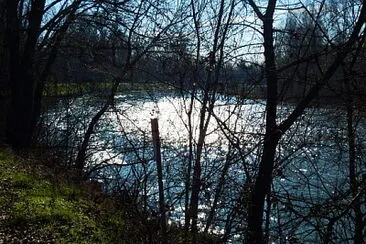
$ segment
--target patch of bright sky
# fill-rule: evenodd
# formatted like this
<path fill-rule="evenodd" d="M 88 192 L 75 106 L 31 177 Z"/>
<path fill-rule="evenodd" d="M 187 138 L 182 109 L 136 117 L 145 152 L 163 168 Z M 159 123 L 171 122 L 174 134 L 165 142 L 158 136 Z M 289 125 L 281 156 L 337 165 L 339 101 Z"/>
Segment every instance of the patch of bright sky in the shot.
<path fill-rule="evenodd" d="M 225 54 L 227 62 L 236 63 L 240 60 L 246 60 L 249 62 L 263 62 L 263 52 L 262 23 L 248 4 L 241 0 L 224 1 L 225 6 L 223 23 L 227 23 L 228 14 L 232 1 L 235 1 L 235 8 L 230 21 L 230 28 L 225 39 Z M 194 51 L 197 40 L 192 14 L 191 0 L 172 0 L 158 2 L 159 8 L 151 7 L 152 11 L 145 16 L 141 17 L 140 25 L 137 31 L 152 38 L 164 28 L 179 18 L 186 18 L 181 21 L 177 21 L 177 27 L 174 27 L 170 33 L 176 31 L 178 36 L 184 36 L 191 41 L 193 50 Z M 200 36 L 202 56 L 207 56 L 212 49 L 219 8 L 221 0 L 195 0 L 194 2 L 200 24 Z M 274 28 L 278 30 L 285 30 L 286 20 L 290 12 L 294 14 L 306 11 L 304 8 L 320 9 L 319 8 L 323 1 L 297 0 L 278 0 L 274 18 Z M 67 0 L 61 1 L 47 0 L 47 6 L 53 3 L 56 3 L 47 13 L 44 19 L 46 21 L 52 18 L 61 9 L 71 4 L 73 1 Z M 264 14 L 269 1 L 260 0 L 253 0 Z M 91 3 L 88 1 L 82 1 L 86 5 Z M 134 2 L 138 5 L 139 1 Z M 220 34 L 224 33 L 221 29 Z"/>
<path fill-rule="evenodd" d="M 235 9 L 230 24 L 231 26 L 225 41 L 225 49 L 227 60 L 232 63 L 236 63 L 240 60 L 245 60 L 249 62 L 263 62 L 263 53 L 262 22 L 256 15 L 250 6 L 242 1 L 236 1 Z M 196 9 L 202 10 L 197 14 L 201 23 L 200 30 L 201 40 L 203 49 L 202 53 L 207 54 L 211 51 L 215 30 L 215 25 L 217 22 L 217 14 L 220 3 L 220 1 L 196 1 Z M 310 6 L 310 4 L 314 4 L 313 1 L 303 1 L 283 0 L 277 2 L 277 8 L 275 12 L 274 25 L 275 29 L 284 29 L 286 24 L 286 19 L 288 15 L 289 11 L 305 11 L 301 7 L 306 6 Z M 264 13 L 266 9 L 267 1 L 256 1 L 260 9 Z M 225 12 L 227 13 L 231 3 L 231 1 L 226 1 Z M 193 24 L 191 22 L 191 33 L 192 39 L 197 38 L 194 34 Z M 176 3 L 181 5 L 182 1 L 177 0 Z M 225 17 L 223 23 L 225 23 Z"/>

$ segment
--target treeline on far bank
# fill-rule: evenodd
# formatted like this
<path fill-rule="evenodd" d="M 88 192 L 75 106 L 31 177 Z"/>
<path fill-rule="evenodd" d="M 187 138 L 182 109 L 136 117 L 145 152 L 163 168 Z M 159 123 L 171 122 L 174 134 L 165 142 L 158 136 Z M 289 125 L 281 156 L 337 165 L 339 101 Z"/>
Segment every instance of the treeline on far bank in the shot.
<path fill-rule="evenodd" d="M 102 23 L 94 22 L 89 25 L 90 17 L 84 16 L 70 26 L 58 48 L 57 55 L 47 78 L 44 94 L 49 95 L 63 95 L 68 92 L 79 94 L 96 91 L 101 92 L 109 92 L 115 79 L 122 79 L 119 89 L 124 92 L 130 88 L 137 89 L 164 88 L 170 85 L 176 88 L 187 90 L 194 89 L 205 89 L 205 73 L 212 68 L 209 63 L 210 55 L 202 55 L 199 60 L 195 60 L 193 39 L 185 38 L 173 38 L 158 44 L 158 50 L 149 51 L 127 74 L 121 76 L 121 71 L 124 67 L 128 49 L 124 41 L 127 37 L 120 33 L 112 35 L 101 35 L 104 27 Z M 338 48 L 336 44 L 329 48 L 325 42 L 319 37 L 319 33 L 308 33 L 309 29 L 314 28 L 310 22 L 305 26 L 297 26 L 296 21 L 289 18 L 286 28 L 277 35 L 276 40 L 279 46 L 276 50 L 276 60 L 278 67 L 279 78 L 278 89 L 278 101 L 295 102 L 305 97 L 311 87 L 319 81 L 323 75 L 323 69 L 331 60 L 335 59 Z M 267 93 L 266 79 L 263 61 L 252 62 L 241 58 L 236 58 L 227 62 L 221 67 L 220 76 L 214 89 L 227 94 L 238 95 L 244 98 L 265 98 Z M 366 60 L 366 48 L 351 51 L 358 56 L 357 60 L 346 59 L 343 66 L 339 67 L 337 71 L 320 92 L 315 100 L 317 103 L 338 105 L 345 103 L 349 94 L 348 83 L 351 87 L 352 96 L 356 103 L 361 104 L 366 93 L 366 86 L 363 81 L 366 75 L 363 68 Z M 196 75 L 202 78 L 202 83 L 197 83 L 191 78 Z M 344 70 L 352 64 L 352 69 L 345 75 Z M 139 49 L 140 44 L 135 42 L 136 50 Z M 55 93 L 54 87 L 58 87 Z"/>

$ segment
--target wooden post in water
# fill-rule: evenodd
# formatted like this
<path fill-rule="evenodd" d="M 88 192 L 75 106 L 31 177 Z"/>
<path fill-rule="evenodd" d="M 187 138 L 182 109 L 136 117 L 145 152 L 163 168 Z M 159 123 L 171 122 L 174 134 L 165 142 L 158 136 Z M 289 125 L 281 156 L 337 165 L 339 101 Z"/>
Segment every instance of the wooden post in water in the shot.
<path fill-rule="evenodd" d="M 163 175 L 162 168 L 161 151 L 161 147 L 159 131 L 158 126 L 158 119 L 156 118 L 152 118 L 151 121 L 152 137 L 153 141 L 154 153 L 154 160 L 156 161 L 158 178 L 159 198 L 160 221 L 162 234 L 163 242 L 161 243 L 167 243 L 166 228 L 166 216 L 165 203 L 164 196 Z"/>

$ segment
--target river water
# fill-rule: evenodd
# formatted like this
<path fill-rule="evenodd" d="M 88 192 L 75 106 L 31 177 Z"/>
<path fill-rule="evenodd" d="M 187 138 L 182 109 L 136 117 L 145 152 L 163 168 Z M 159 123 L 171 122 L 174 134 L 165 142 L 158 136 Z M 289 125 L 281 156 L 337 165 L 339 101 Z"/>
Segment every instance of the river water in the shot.
<path fill-rule="evenodd" d="M 170 91 L 153 93 L 149 92 L 134 92 L 117 96 L 114 105 L 102 118 L 95 129 L 89 146 L 87 170 L 94 172 L 90 175 L 104 182 L 108 191 L 123 189 L 136 193 L 143 206 L 151 212 L 158 212 L 158 192 L 156 170 L 153 153 L 150 124 L 151 118 L 158 118 L 162 149 L 165 195 L 168 208 L 169 221 L 181 226 L 184 222 L 184 200 L 185 182 L 189 160 L 189 132 L 192 132 L 194 154 L 199 133 L 199 114 L 202 103 L 201 94 L 196 94 L 193 100 L 189 94 Z M 271 212 L 268 217 L 272 243 L 319 243 L 330 219 L 344 212 L 350 202 L 348 176 L 346 124 L 344 112 L 336 109 L 317 108 L 307 110 L 280 142 L 278 149 L 273 181 L 271 203 Z M 203 230 L 215 200 L 217 205 L 209 231 L 227 236 L 228 242 L 235 243 L 240 242 L 245 226 L 245 205 L 249 187 L 255 176 L 261 153 L 265 123 L 265 103 L 261 101 L 247 100 L 234 97 L 220 96 L 216 100 L 206 135 L 202 157 L 202 183 L 200 199 L 199 228 Z M 46 129 L 43 136 L 44 142 L 66 149 L 69 160 L 73 160 L 88 123 L 102 103 L 94 97 L 86 96 L 79 98 L 61 100 L 42 116 Z M 357 171 L 360 176 L 366 172 L 366 164 L 363 155 L 365 147 L 365 120 L 359 119 L 357 126 Z M 345 240 L 352 236 L 352 212 L 343 215 L 336 222 L 333 233 L 335 240 Z M 279 122 L 289 114 L 294 107 L 282 104 L 279 108 Z M 191 124 L 188 123 L 188 115 L 192 101 Z M 327 212 L 320 207 L 328 206 Z M 223 186 L 218 191 L 220 180 Z"/>

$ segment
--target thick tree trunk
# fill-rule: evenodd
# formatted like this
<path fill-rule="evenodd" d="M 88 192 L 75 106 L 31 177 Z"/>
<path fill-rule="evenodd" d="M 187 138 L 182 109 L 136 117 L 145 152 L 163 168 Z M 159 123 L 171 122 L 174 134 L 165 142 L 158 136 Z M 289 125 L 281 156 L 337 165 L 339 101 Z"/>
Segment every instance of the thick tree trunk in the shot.
<path fill-rule="evenodd" d="M 6 11 L 6 21 L 4 41 L 4 45 L 7 52 L 8 63 L 7 73 L 8 71 L 7 77 L 10 84 L 10 99 L 13 95 L 14 91 L 16 91 L 16 86 L 18 82 L 18 68 L 20 65 L 20 50 L 19 52 L 20 35 L 19 24 L 20 24 L 17 13 L 18 1 L 7 0 L 4 4 Z M 16 100 L 12 99 L 8 109 L 7 115 L 6 128 L 6 142 L 12 146 L 13 140 L 12 136 L 14 129 L 14 125 L 12 119 L 14 111 L 15 104 Z"/>
<path fill-rule="evenodd" d="M 262 18 L 264 30 L 263 35 L 264 41 L 265 73 L 267 81 L 266 117 L 266 131 L 261 159 L 258 172 L 251 198 L 248 211 L 248 220 L 247 239 L 248 243 L 254 244 L 265 243 L 262 226 L 263 222 L 264 204 L 266 194 L 269 192 L 272 181 L 272 175 L 277 145 L 282 133 L 277 128 L 276 120 L 277 116 L 277 83 L 278 85 L 277 69 L 275 61 L 273 27 L 273 17 L 276 1 L 273 0 L 268 2 L 268 6 L 266 14 L 260 17 Z"/>
<path fill-rule="evenodd" d="M 41 101 L 37 99 L 36 92 L 39 80 L 35 77 L 34 72 L 35 52 L 45 5 L 45 0 L 32 1 L 28 19 L 27 38 L 24 46 L 24 50 L 21 56 L 19 52 L 20 48 L 20 21 L 18 17 L 18 1 L 13 1 L 9 0 L 7 3 L 7 22 L 8 26 L 7 31 L 7 43 L 10 53 L 10 72 L 9 79 L 11 83 L 11 98 L 8 111 L 6 135 L 7 142 L 15 149 L 20 150 L 28 148 L 30 145 L 35 127 L 35 122 L 37 119 L 37 114 L 35 109 Z"/>
<path fill-rule="evenodd" d="M 277 87 L 277 71 L 275 61 L 273 39 L 273 15 L 275 8 L 276 0 L 269 0 L 265 15 L 263 14 L 253 0 L 249 0 L 249 3 L 253 8 L 257 15 L 263 22 L 264 49 L 265 63 L 265 71 L 267 82 L 266 126 L 266 131 L 262 156 L 260 161 L 258 174 L 252 194 L 250 205 L 248 211 L 248 227 L 246 239 L 250 244 L 257 243 L 265 243 L 262 227 L 263 221 L 264 200 L 271 184 L 276 148 L 281 137 L 281 135 L 287 131 L 304 111 L 311 101 L 317 96 L 319 92 L 332 77 L 351 49 L 357 40 L 360 32 L 366 20 L 366 10 L 364 1 L 361 9 L 359 18 L 356 23 L 353 31 L 348 40 L 337 55 L 333 63 L 329 66 L 322 79 L 311 88 L 305 98 L 301 100 L 290 115 L 278 126 L 276 125 Z"/>
<path fill-rule="evenodd" d="M 267 141 L 264 146 L 261 163 L 260 162 L 258 175 L 253 190 L 249 207 L 248 218 L 247 243 L 254 244 L 260 244 L 265 243 L 262 226 L 263 222 L 264 204 L 265 197 L 269 190 L 271 185 L 272 179 L 272 174 L 276 149 L 280 136 L 275 134 L 272 136 L 268 137 Z"/>
<path fill-rule="evenodd" d="M 33 85 L 35 81 L 31 75 L 20 75 L 15 78 L 13 76 L 12 83 L 12 93 L 10 105 L 8 110 L 7 121 L 7 143 L 17 150 L 22 150 L 28 148 L 30 145 L 34 129 L 32 125 L 34 120 L 33 118 L 34 112 L 34 97 L 32 93 Z M 29 81 L 25 84 L 23 80 Z"/>
<path fill-rule="evenodd" d="M 24 9 L 25 1 L 6 0 L 6 40 L 5 44 L 9 54 L 9 79 L 11 88 L 10 103 L 8 109 L 6 132 L 6 140 L 9 145 L 16 149 L 22 150 L 28 148 L 32 141 L 37 123 L 40 115 L 44 82 L 55 59 L 58 47 L 64 35 L 71 23 L 75 19 L 74 13 L 80 4 L 81 0 L 77 1 L 70 5 L 68 16 L 66 20 L 55 34 L 52 49 L 45 66 L 42 71 L 37 66 L 36 53 L 45 6 L 47 0 L 37 0 L 31 1 L 31 5 L 27 18 L 27 25 L 24 33 L 24 46 L 21 47 L 21 31 L 22 21 L 18 16 Z M 41 76 L 35 76 L 38 70 Z M 20 53 L 21 49 L 24 52 Z"/>
<path fill-rule="evenodd" d="M 4 115 L 0 119 L 0 144 L 2 144 L 5 138 L 6 112 L 10 88 L 9 85 L 9 54 L 7 49 L 5 45 L 6 37 L 6 19 L 5 2 L 4 0 L 0 0 L 0 65 L 0 114 Z"/>

